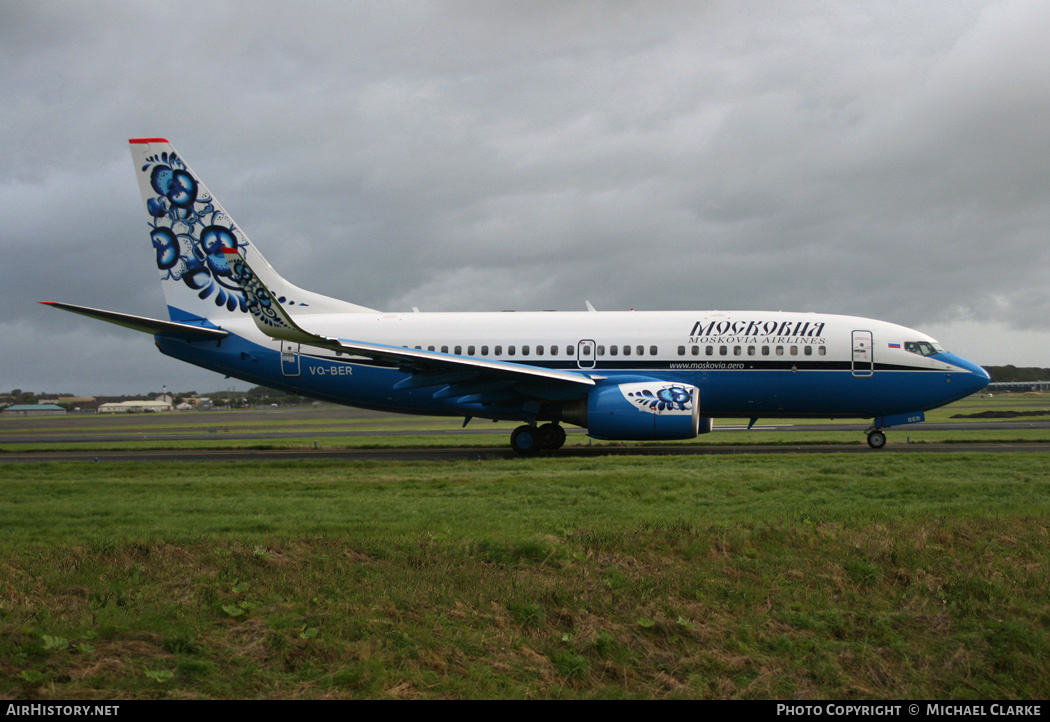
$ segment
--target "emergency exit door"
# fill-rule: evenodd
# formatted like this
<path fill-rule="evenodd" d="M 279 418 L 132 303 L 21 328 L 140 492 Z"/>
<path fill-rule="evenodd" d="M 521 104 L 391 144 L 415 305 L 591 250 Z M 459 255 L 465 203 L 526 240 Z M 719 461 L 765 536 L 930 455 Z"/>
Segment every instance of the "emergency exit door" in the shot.
<path fill-rule="evenodd" d="M 578 367 L 582 369 L 594 369 L 596 364 L 595 349 L 595 342 L 592 340 L 580 340 L 577 345 L 577 355 Z"/>

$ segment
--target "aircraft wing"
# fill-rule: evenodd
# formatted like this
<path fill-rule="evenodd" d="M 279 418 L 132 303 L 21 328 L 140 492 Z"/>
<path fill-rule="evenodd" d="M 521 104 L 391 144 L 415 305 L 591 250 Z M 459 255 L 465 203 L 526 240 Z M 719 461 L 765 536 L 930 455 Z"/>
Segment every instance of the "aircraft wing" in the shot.
<path fill-rule="evenodd" d="M 224 330 L 162 320 L 59 302 L 39 302 L 45 305 L 118 325 L 138 331 L 153 334 L 162 333 L 192 340 L 218 340 L 230 335 Z"/>
<path fill-rule="evenodd" d="M 583 395 L 587 388 L 596 385 L 595 378 L 585 374 L 520 364 L 324 336 L 304 330 L 274 298 L 263 282 L 237 250 L 226 248 L 225 253 L 232 275 L 245 294 L 248 308 L 258 328 L 271 337 L 367 358 L 407 371 L 413 375 L 398 383 L 395 388 L 447 387 L 435 392 L 435 397 L 447 398 L 458 397 L 484 403 L 488 400 L 506 397 L 508 393 L 546 398 L 571 398 Z"/>

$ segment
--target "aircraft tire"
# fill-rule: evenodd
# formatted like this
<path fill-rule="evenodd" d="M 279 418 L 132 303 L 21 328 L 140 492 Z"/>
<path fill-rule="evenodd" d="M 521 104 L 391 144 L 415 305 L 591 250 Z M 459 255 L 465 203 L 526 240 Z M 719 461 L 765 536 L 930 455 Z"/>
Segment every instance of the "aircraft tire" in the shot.
<path fill-rule="evenodd" d="M 867 434 L 867 442 L 870 447 L 874 449 L 880 449 L 884 447 L 886 443 L 886 437 L 885 433 L 879 430 L 873 430 Z"/>
<path fill-rule="evenodd" d="M 566 432 L 563 427 L 559 425 L 555 425 L 556 439 L 554 449 L 560 449 L 565 444 L 567 436 Z"/>
<path fill-rule="evenodd" d="M 566 433 L 560 425 L 555 423 L 548 423 L 538 428 L 537 437 L 540 447 L 544 449 L 555 450 L 560 448 L 564 445 L 566 438 Z"/>
<path fill-rule="evenodd" d="M 523 425 L 518 427 L 512 432 L 510 441 L 513 451 L 520 455 L 530 455 L 534 454 L 542 448 L 540 442 L 538 430 L 534 427 L 529 425 Z"/>

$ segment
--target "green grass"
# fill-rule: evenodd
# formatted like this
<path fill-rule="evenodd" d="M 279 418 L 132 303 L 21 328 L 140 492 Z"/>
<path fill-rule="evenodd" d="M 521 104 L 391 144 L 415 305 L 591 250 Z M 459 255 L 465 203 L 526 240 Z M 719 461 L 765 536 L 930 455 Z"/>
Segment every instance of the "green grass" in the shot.
<path fill-rule="evenodd" d="M 226 418 L 217 419 L 204 412 L 181 415 L 161 414 L 134 417 L 134 423 L 111 423 L 128 417 L 82 416 L 76 418 L 78 425 L 63 425 L 64 417 L 51 417 L 53 423 L 34 432 L 44 437 L 59 434 L 138 433 L 177 434 L 222 433 L 260 431 L 317 433 L 347 431 L 394 431 L 432 428 L 441 429 L 457 428 L 462 421 L 449 422 L 448 418 L 401 416 L 391 418 L 337 419 L 307 419 L 298 417 L 295 411 L 289 411 L 286 416 L 260 421 L 254 411 L 249 419 Z M 26 434 L 15 423 L 0 429 L 0 436 Z"/>
<path fill-rule="evenodd" d="M 961 454 L 546 459 L 440 463 L 314 462 L 131 464 L 21 464 L 0 466 L 0 693 L 4 698 L 297 697 L 527 698 L 1041 698 L 1050 686 L 1050 549 L 1050 454 Z"/>

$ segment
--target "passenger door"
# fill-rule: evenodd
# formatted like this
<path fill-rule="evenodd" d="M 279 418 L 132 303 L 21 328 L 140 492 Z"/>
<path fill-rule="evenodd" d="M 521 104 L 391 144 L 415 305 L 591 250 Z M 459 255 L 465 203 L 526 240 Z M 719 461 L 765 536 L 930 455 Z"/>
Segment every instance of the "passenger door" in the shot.
<path fill-rule="evenodd" d="M 856 377 L 872 377 L 874 368 L 873 349 L 873 342 L 872 331 L 853 330 L 852 335 L 852 374 Z"/>
<path fill-rule="evenodd" d="M 283 376 L 288 377 L 296 377 L 300 376 L 300 344 L 288 341 L 281 341 L 281 368 Z"/>

